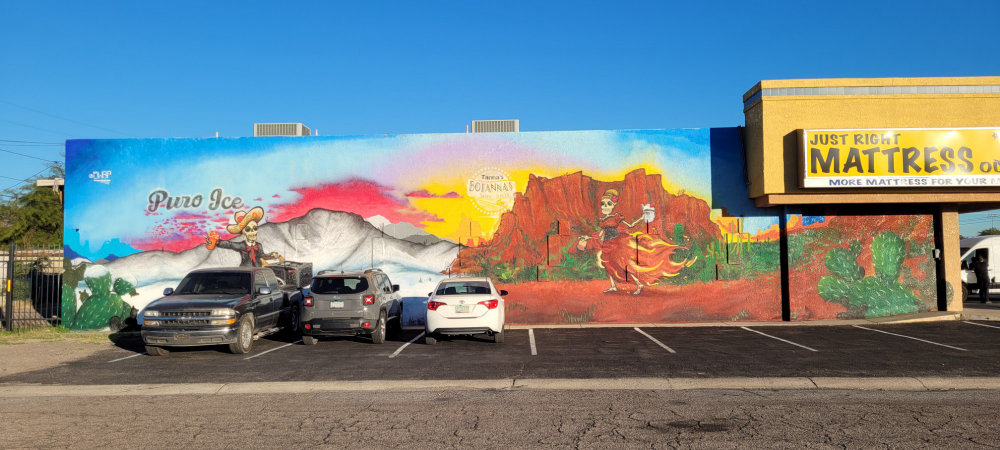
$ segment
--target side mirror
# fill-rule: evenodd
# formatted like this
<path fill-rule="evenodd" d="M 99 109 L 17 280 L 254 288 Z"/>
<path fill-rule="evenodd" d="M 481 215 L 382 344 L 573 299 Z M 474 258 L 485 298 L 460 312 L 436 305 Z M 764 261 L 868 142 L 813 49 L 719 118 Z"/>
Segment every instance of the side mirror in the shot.
<path fill-rule="evenodd" d="M 257 289 L 258 294 L 263 295 L 267 295 L 271 294 L 272 291 L 271 291 L 270 287 L 264 286 L 262 286 Z"/>
<path fill-rule="evenodd" d="M 432 296 L 433 294 L 433 292 L 429 292 L 427 295 L 428 298 Z"/>
<path fill-rule="evenodd" d="M 500 290 L 500 295 L 502 296 L 506 296 L 508 295 L 508 291 L 504 290 Z"/>
<path fill-rule="evenodd" d="M 165 296 L 169 296 L 173 294 L 175 289 L 168 287 L 164 289 L 163 294 Z"/>
<path fill-rule="evenodd" d="M 398 292 L 400 288 L 398 284 L 393 284 L 392 287 L 392 291 L 393 293 Z"/>
<path fill-rule="evenodd" d="M 962 261 L 961 266 L 962 270 L 969 270 L 969 266 L 968 261 Z"/>

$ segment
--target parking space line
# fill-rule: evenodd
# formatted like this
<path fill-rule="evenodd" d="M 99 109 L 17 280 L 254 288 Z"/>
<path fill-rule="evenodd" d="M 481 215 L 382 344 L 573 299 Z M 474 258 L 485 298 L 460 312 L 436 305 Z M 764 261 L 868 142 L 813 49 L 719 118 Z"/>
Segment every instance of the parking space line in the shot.
<path fill-rule="evenodd" d="M 132 358 L 148 354 L 144 352 L 141 353 L 135 354 L 128 356 L 108 361 L 108 363 L 112 363 Z"/>
<path fill-rule="evenodd" d="M 993 328 L 1000 329 L 1000 327 L 996 326 L 983 324 L 969 321 L 962 321 L 965 323 L 976 325 L 980 326 Z"/>
<path fill-rule="evenodd" d="M 537 356 L 537 351 L 535 339 L 533 331 L 534 330 L 529 328 L 528 330 L 530 347 L 532 357 L 533 356 Z"/>
<path fill-rule="evenodd" d="M 863 327 L 864 326 L 854 325 L 854 327 L 858 328 L 882 333 L 906 338 L 923 342 L 944 347 L 953 349 L 961 351 L 969 351 L 966 349 L 957 347 L 939 343 L 914 337 L 900 334 L 893 333 L 881 330 Z"/>
<path fill-rule="evenodd" d="M 421 333 L 412 339 L 408 342 L 404 344 L 400 347 L 393 353 L 389 356 L 390 359 L 395 357 L 404 349 L 411 344 L 419 339 L 424 336 L 425 332 L 421 332 Z"/>
<path fill-rule="evenodd" d="M 264 351 L 255 355 L 254 355 L 244 358 L 244 360 L 248 360 L 280 349 L 302 342 L 303 341 L 299 340 L 294 342 L 283 345 L 269 350 Z"/>
<path fill-rule="evenodd" d="M 813 352 L 818 352 L 818 350 L 812 348 L 804 345 L 800 344 L 784 339 L 761 332 L 756 330 L 751 329 L 747 327 L 741 327 L 742 329 L 756 333 L 764 336 L 784 342 Z"/>
<path fill-rule="evenodd" d="M 634 327 L 634 330 L 645 336 L 651 340 L 659 346 L 663 348 L 669 352 L 674 354 L 677 352 L 671 348 L 652 336 L 643 331 L 639 327 Z"/>

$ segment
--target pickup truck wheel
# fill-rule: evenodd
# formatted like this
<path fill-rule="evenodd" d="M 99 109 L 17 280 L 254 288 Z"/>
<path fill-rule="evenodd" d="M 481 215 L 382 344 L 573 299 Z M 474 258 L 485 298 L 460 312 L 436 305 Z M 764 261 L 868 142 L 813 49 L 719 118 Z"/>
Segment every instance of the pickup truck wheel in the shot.
<path fill-rule="evenodd" d="M 243 354 L 247 353 L 251 350 L 253 343 L 253 318 L 248 313 L 240 319 L 237 337 L 237 341 L 229 345 L 230 352 L 236 354 Z"/>
<path fill-rule="evenodd" d="M 428 333 L 429 334 L 425 334 L 424 339 L 425 344 L 428 345 L 434 345 L 437 343 L 437 339 L 435 337 Z"/>
<path fill-rule="evenodd" d="M 376 327 L 376 329 L 372 331 L 371 336 L 372 340 L 374 344 L 384 344 L 386 340 L 386 314 L 383 310 L 380 314 Z"/>
<path fill-rule="evenodd" d="M 146 345 L 145 350 L 148 355 L 155 356 L 163 357 L 168 355 L 170 352 L 162 347 Z"/>
<path fill-rule="evenodd" d="M 318 343 L 318 338 L 312 336 L 304 335 L 302 337 L 302 341 L 304 345 L 314 345 Z"/>
<path fill-rule="evenodd" d="M 114 316 L 109 319 L 108 324 L 110 331 L 115 332 L 121 331 L 124 327 L 122 320 L 118 316 Z"/>
<path fill-rule="evenodd" d="M 968 301 L 969 295 L 969 289 L 967 284 L 966 283 L 962 283 L 962 302 L 964 302 Z"/>

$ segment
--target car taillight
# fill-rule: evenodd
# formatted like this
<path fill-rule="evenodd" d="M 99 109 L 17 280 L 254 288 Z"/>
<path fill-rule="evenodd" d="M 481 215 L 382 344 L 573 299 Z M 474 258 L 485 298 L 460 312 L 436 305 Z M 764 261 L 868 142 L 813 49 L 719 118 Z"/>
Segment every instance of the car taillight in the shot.
<path fill-rule="evenodd" d="M 305 306 L 313 306 L 314 302 L 314 298 L 310 296 L 305 296 L 303 301 Z"/>
<path fill-rule="evenodd" d="M 362 325 L 363 328 L 369 328 L 371 327 L 371 323 L 369 322 L 364 322 Z"/>
<path fill-rule="evenodd" d="M 490 300 L 478 302 L 478 304 L 486 306 L 489 309 L 494 309 L 498 307 L 499 300 L 495 299 Z"/>
<path fill-rule="evenodd" d="M 434 311 L 440 307 L 441 306 L 445 305 L 447 304 L 443 302 L 433 301 L 429 301 L 427 304 L 428 310 Z"/>
<path fill-rule="evenodd" d="M 365 305 L 370 305 L 374 303 L 374 300 L 376 298 L 372 295 L 365 295 L 363 299 Z"/>

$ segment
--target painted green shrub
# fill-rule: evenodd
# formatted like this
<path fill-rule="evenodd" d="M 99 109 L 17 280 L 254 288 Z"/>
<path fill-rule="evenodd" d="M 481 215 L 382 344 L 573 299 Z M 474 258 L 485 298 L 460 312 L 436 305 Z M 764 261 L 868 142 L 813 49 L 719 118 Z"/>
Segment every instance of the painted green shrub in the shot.
<path fill-rule="evenodd" d="M 875 271 L 874 275 L 866 276 L 864 269 L 858 264 L 857 259 L 861 252 L 862 246 L 858 241 L 852 241 L 848 248 L 835 248 L 828 251 L 825 258 L 825 265 L 834 276 L 824 276 L 818 281 L 817 288 L 820 296 L 827 301 L 845 304 L 849 310 L 862 311 L 865 317 L 874 317 L 917 312 L 919 299 L 910 289 L 900 283 L 899 279 L 906 251 L 906 243 L 899 235 L 891 231 L 885 231 L 874 238 L 871 246 Z"/>
<path fill-rule="evenodd" d="M 62 279 L 61 308 L 61 321 L 64 327 L 70 327 L 77 313 L 76 288 L 80 281 L 82 281 L 86 267 L 83 263 L 74 268 L 68 258 L 64 258 L 64 271 Z"/>

